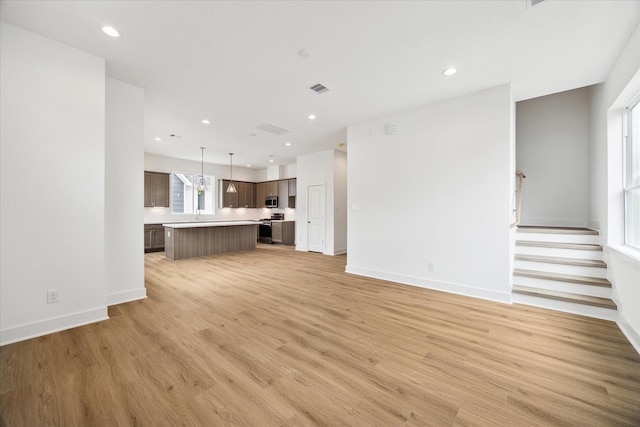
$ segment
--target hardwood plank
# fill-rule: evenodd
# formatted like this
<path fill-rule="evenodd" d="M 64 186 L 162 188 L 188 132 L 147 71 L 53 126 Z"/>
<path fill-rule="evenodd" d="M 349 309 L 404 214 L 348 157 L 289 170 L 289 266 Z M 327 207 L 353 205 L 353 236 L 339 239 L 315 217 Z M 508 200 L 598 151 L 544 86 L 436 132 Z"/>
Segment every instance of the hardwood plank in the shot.
<path fill-rule="evenodd" d="M 110 320 L 0 347 L 0 425 L 160 425 L 281 426 L 350 425 L 418 426 L 431 425 L 482 426 L 507 425 L 639 425 L 640 419 L 640 358 L 615 323 L 521 305 L 502 304 L 352 275 L 344 273 L 346 257 L 299 252 L 283 245 L 258 245 L 256 250 L 174 261 L 159 253 L 145 254 L 147 299 L 110 307 Z"/>

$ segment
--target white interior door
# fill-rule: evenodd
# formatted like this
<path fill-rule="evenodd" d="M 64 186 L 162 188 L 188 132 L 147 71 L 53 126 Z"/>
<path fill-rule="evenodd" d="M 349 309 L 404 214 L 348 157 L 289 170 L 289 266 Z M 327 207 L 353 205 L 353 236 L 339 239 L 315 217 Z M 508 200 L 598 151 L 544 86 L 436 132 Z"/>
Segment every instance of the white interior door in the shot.
<path fill-rule="evenodd" d="M 308 250 L 314 252 L 324 252 L 325 248 L 325 192 L 324 185 L 312 185 L 307 188 L 308 196 Z"/>

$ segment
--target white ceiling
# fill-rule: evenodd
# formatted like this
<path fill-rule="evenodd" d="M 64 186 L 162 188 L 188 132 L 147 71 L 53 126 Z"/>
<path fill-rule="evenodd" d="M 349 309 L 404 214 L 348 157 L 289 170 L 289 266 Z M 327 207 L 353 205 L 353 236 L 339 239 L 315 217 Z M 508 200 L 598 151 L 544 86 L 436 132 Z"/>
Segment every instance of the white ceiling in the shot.
<path fill-rule="evenodd" d="M 228 164 L 228 152 L 235 152 L 234 165 L 250 164 L 255 168 L 265 168 L 271 155 L 277 164 L 292 164 L 297 155 L 338 147 L 346 142 L 346 125 L 510 82 L 516 101 L 602 82 L 640 19 L 640 1 L 553 0 L 528 8 L 526 0 L 470 1 L 143 1 L 26 1 L 0 1 L 0 17 L 4 21 L 107 59 L 107 76 L 145 88 L 145 152 L 200 161 L 200 146 L 206 146 L 205 162 Z M 291 130 L 279 136 L 254 128 L 264 121 Z M 319 81 L 331 89 L 320 96 L 307 88 Z M 109 38 L 100 29 L 109 24 L 120 32 L 121 38 Z M 453 77 L 444 77 L 440 72 L 451 65 L 459 70 Z M 297 54 L 301 48 L 312 53 L 306 59 Z M 179 141 L 169 137 L 170 133 L 184 136 Z M 314 122 L 306 118 L 311 112 L 318 116 Z M 212 121 L 210 125 L 199 123 L 204 117 Z"/>

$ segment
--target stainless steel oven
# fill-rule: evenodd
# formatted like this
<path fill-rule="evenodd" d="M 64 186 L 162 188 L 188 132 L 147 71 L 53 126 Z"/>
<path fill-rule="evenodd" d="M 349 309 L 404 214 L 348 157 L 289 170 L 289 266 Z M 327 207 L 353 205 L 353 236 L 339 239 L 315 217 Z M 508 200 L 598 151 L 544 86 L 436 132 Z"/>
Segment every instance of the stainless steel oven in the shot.
<path fill-rule="evenodd" d="M 284 213 L 275 213 L 271 215 L 271 218 L 266 218 L 262 219 L 259 225 L 259 234 L 258 241 L 262 243 L 269 243 L 269 244 L 273 243 L 272 238 L 272 220 L 284 220 Z"/>

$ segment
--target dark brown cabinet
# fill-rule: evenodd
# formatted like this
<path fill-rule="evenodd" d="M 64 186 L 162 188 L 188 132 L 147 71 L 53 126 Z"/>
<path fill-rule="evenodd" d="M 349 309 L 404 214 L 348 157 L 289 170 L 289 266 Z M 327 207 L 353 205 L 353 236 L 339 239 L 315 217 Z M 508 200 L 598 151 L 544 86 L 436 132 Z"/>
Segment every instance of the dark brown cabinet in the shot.
<path fill-rule="evenodd" d="M 259 208 L 265 208 L 266 187 L 265 183 L 257 183 L 255 189 L 256 207 Z"/>
<path fill-rule="evenodd" d="M 238 200 L 239 207 L 250 208 L 256 208 L 255 197 L 255 183 L 241 182 L 239 185 L 239 202 Z"/>
<path fill-rule="evenodd" d="M 170 174 L 166 173 L 144 171 L 144 207 L 170 207 L 169 199 L 170 191 Z"/>
<path fill-rule="evenodd" d="M 223 203 L 222 204 L 224 208 L 237 208 L 239 199 L 238 192 L 234 193 L 226 192 L 230 182 L 229 180 L 223 180 L 222 189 L 221 187 L 222 197 Z M 234 182 L 234 185 L 238 191 L 239 186 L 237 182 Z"/>
<path fill-rule="evenodd" d="M 220 188 L 220 194 L 221 206 L 225 208 L 265 208 L 265 198 L 278 196 L 278 208 L 295 208 L 296 192 L 296 178 L 283 180 L 255 183 L 233 181 L 238 193 L 227 193 L 226 190 L 230 182 L 229 180 L 221 180 L 222 184 Z"/>
<path fill-rule="evenodd" d="M 224 179 L 221 191 L 222 193 L 223 207 L 228 208 L 236 208 L 240 207 L 247 208 L 256 208 L 255 197 L 255 192 L 254 188 L 256 184 L 247 182 L 241 182 L 233 181 L 237 191 L 236 193 L 229 193 L 225 190 L 228 188 L 230 181 Z"/>
<path fill-rule="evenodd" d="M 159 224 L 144 224 L 144 249 L 145 253 L 148 252 L 163 251 L 165 243 L 164 231 L 165 231 L 163 226 Z"/>
<path fill-rule="evenodd" d="M 268 181 L 264 183 L 265 185 L 265 197 L 278 196 L 278 181 Z"/>
<path fill-rule="evenodd" d="M 272 241 L 274 243 L 281 243 L 287 245 L 293 245 L 295 242 L 295 221 L 271 221 Z"/>

